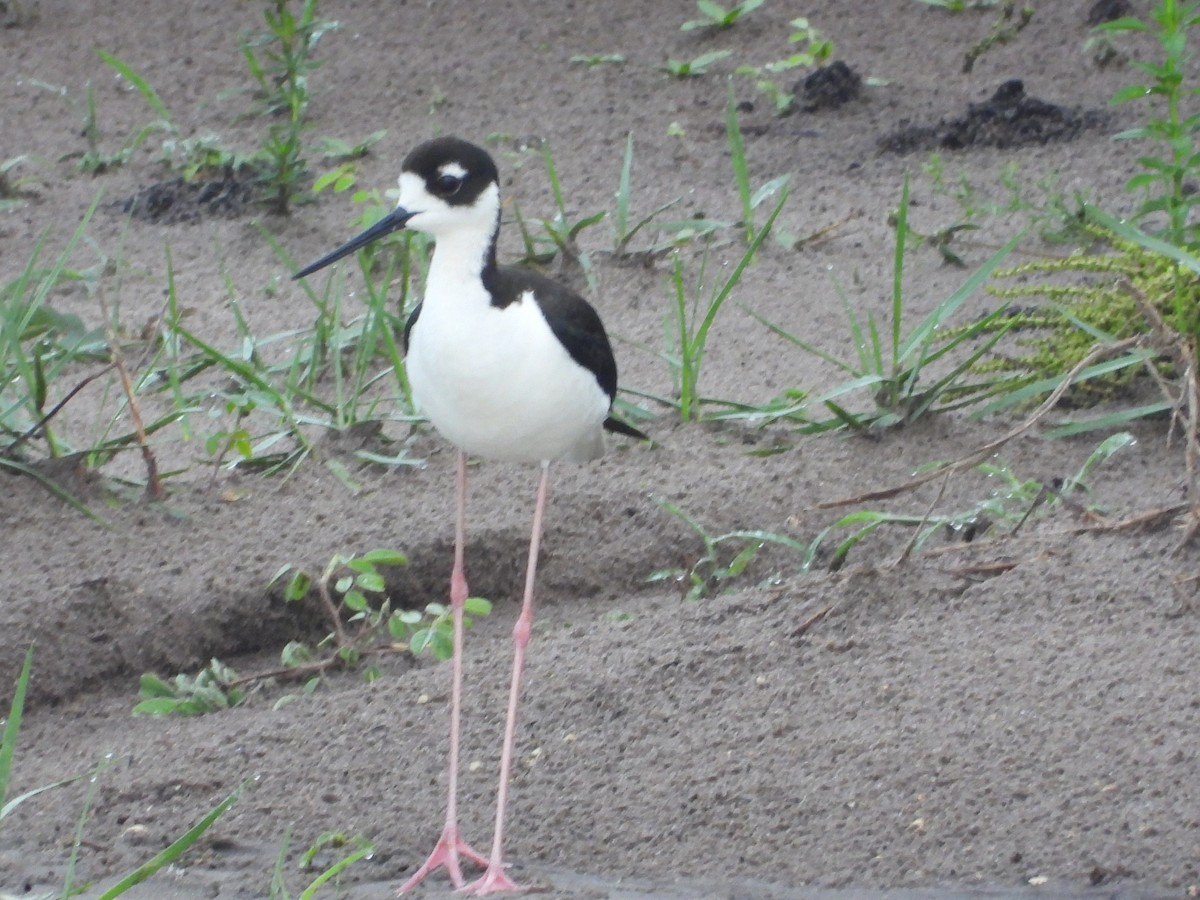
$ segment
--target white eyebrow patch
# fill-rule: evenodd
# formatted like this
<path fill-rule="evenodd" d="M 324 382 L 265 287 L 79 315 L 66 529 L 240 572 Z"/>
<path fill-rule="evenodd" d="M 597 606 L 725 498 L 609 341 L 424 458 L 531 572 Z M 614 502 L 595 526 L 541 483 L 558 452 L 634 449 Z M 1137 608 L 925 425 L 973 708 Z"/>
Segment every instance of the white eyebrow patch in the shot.
<path fill-rule="evenodd" d="M 448 175 L 457 178 L 463 178 L 468 174 L 466 169 L 456 162 L 448 162 L 438 168 L 439 175 Z"/>

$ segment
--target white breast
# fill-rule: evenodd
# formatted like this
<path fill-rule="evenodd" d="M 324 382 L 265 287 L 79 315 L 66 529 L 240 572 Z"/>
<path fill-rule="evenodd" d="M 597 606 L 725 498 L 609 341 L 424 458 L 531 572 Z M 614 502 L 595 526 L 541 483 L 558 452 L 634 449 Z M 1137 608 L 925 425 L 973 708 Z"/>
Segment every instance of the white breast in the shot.
<path fill-rule="evenodd" d="M 431 269 L 425 301 L 410 338 L 407 360 L 408 375 L 417 405 L 444 437 L 469 454 L 498 460 L 534 462 L 562 459 L 592 459 L 603 452 L 602 425 L 611 404 L 592 373 L 575 362 L 552 332 L 534 298 L 528 293 L 504 308 L 492 306 L 480 282 L 440 279 L 436 264 Z"/>

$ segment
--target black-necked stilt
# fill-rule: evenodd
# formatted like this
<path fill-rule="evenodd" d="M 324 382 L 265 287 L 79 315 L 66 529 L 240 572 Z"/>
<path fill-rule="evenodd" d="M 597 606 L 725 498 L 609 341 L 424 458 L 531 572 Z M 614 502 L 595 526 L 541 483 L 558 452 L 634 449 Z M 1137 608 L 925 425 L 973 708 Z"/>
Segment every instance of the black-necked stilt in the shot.
<path fill-rule="evenodd" d="M 436 239 L 423 300 L 407 321 L 405 336 L 407 372 L 415 402 L 438 430 L 458 447 L 456 539 L 450 590 L 454 632 L 447 816 L 441 837 L 426 861 L 398 891 L 406 892 L 439 867 L 445 867 L 454 886 L 463 888 L 462 857 L 487 868 L 483 875 L 463 890 L 475 894 L 521 890 L 505 873 L 502 855 L 506 805 L 522 670 L 531 628 L 533 593 L 550 461 L 592 459 L 602 454 L 604 429 L 645 440 L 647 436 L 610 416 L 617 380 L 616 364 L 599 315 L 584 299 L 553 281 L 527 270 L 497 266 L 496 249 L 500 209 L 499 176 L 488 152 L 463 140 L 445 136 L 419 145 L 403 162 L 398 206 L 375 225 L 295 275 L 301 278 L 402 227 L 425 232 Z M 464 565 L 467 454 L 493 459 L 541 463 L 523 601 L 513 635 L 515 649 L 497 798 L 496 823 L 490 857 L 486 859 L 462 840 L 456 815 L 462 663 L 463 606 L 468 594 Z"/>

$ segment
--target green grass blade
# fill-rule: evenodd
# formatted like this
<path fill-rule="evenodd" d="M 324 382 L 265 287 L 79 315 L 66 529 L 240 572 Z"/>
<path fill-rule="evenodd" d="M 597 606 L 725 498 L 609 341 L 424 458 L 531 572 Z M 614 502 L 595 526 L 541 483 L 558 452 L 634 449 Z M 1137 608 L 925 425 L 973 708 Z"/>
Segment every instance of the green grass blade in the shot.
<path fill-rule="evenodd" d="M 835 367 L 847 373 L 857 376 L 861 374 L 860 370 L 824 351 L 812 344 L 787 331 L 777 324 L 772 322 L 757 312 L 743 305 L 739 304 L 744 311 L 778 336 Z"/>
<path fill-rule="evenodd" d="M 745 237 L 747 241 L 753 240 L 755 232 L 751 191 L 744 143 L 737 115 L 737 101 L 731 79 L 728 84 L 725 120 L 728 146 L 730 150 L 733 172 L 742 208 Z"/>
<path fill-rule="evenodd" d="M 1002 261 L 1010 255 L 1024 235 L 1023 232 L 1016 235 L 978 268 L 953 294 L 927 315 L 903 343 L 898 359 L 903 366 L 916 349 L 926 344 L 931 338 L 934 331 L 941 325 L 987 280 Z"/>
<path fill-rule="evenodd" d="M 616 194 L 615 225 L 616 236 L 619 247 L 623 247 L 631 236 L 628 231 L 628 221 L 633 155 L 633 134 L 631 130 L 627 135 L 626 146 Z"/>
<path fill-rule="evenodd" d="M 909 204 L 909 180 L 906 173 L 903 183 L 901 200 L 897 215 L 895 228 L 896 234 L 893 271 L 892 322 L 892 362 L 894 375 L 901 366 L 899 350 L 903 315 L 903 275 L 908 231 L 907 220 Z"/>
<path fill-rule="evenodd" d="M 373 845 L 364 842 L 360 847 L 340 860 L 318 875 L 299 896 L 298 900 L 311 900 L 320 888 L 355 862 L 373 852 Z"/>
<path fill-rule="evenodd" d="M 81 501 L 56 482 L 46 476 L 35 467 L 28 465 L 16 460 L 0 457 L 0 468 L 6 468 L 32 477 L 47 490 L 80 513 L 105 526 L 109 524 L 105 519 L 90 509 Z"/>
<path fill-rule="evenodd" d="M 194 844 L 235 802 L 250 781 L 243 781 L 240 785 L 190 829 L 161 852 L 126 876 L 99 896 L 96 900 L 112 900 L 176 860 Z"/>
<path fill-rule="evenodd" d="M 0 821 L 7 817 L 20 805 L 25 801 L 44 792 L 71 784 L 92 773 L 89 771 L 64 778 L 54 782 L 32 789 L 14 797 L 0 808 Z"/>
<path fill-rule="evenodd" d="M 1046 431 L 1047 437 L 1054 438 L 1065 437 L 1096 430 L 1105 430 L 1122 427 L 1137 419 L 1170 411 L 1173 405 L 1166 400 L 1133 408 L 1124 409 L 1098 417 L 1073 421 Z"/>
<path fill-rule="evenodd" d="M 693 344 L 697 346 L 702 354 L 708 332 L 721 306 L 740 281 L 742 275 L 757 253 L 787 201 L 789 192 L 786 187 L 781 190 L 779 199 L 764 225 L 756 231 L 753 238 L 736 267 L 710 302 L 704 318 L 693 340 Z"/>
<path fill-rule="evenodd" d="M 101 60 L 113 68 L 135 88 L 160 117 L 164 123 L 171 123 L 171 117 L 165 105 L 153 87 L 135 70 L 120 58 L 97 47 L 96 51 Z"/>
<path fill-rule="evenodd" d="M 1001 397 L 979 410 L 973 415 L 980 417 L 1005 410 L 1043 394 L 1047 394 L 1058 388 L 1066 373 L 1035 381 Z M 1119 357 L 1089 366 L 1077 374 L 1073 380 L 1076 384 L 1136 365 L 1141 365 L 1156 355 L 1148 349 L 1135 349 Z"/>
<path fill-rule="evenodd" d="M 292 900 L 287 888 L 284 873 L 290 841 L 290 828 L 284 832 L 279 852 L 276 857 L 272 875 L 270 890 L 270 900 Z"/>
<path fill-rule="evenodd" d="M 30 677 L 34 648 L 32 644 L 27 650 L 22 668 L 18 676 L 0 744 L 0 804 L 6 802 L 11 769 L 24 708 L 25 698 Z M 9 807 L 5 806 L 4 811 L 0 811 L 0 819 L 4 816 Z"/>
<path fill-rule="evenodd" d="M 64 877 L 63 890 L 63 897 L 71 897 L 83 891 L 75 888 L 75 870 L 80 848 L 83 844 L 83 835 L 93 809 L 100 784 L 100 774 L 112 764 L 111 758 L 102 759 L 88 774 L 88 783 L 84 801 L 78 818 Z"/>
<path fill-rule="evenodd" d="M 1119 220 L 1095 206 L 1084 204 L 1083 208 L 1085 216 L 1090 220 L 1113 232 L 1123 239 L 1133 242 L 1152 252 L 1163 255 L 1179 263 L 1194 272 L 1200 275 L 1200 258 L 1181 247 L 1148 234 L 1127 221 Z"/>

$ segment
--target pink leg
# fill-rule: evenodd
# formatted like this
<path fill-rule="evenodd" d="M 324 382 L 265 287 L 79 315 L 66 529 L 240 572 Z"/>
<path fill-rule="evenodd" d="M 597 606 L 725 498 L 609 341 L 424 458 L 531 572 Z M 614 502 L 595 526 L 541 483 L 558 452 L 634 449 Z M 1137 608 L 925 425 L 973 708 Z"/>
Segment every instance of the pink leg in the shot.
<path fill-rule="evenodd" d="M 517 885 L 507 876 L 502 858 L 503 841 L 508 789 L 514 745 L 520 686 L 527 646 L 530 638 L 533 613 L 533 594 L 542 530 L 543 514 L 548 493 L 549 463 L 543 461 L 535 506 L 522 610 L 514 627 L 513 636 L 515 651 L 502 754 L 495 829 L 491 852 L 484 875 L 462 889 L 462 893 L 480 895 L 502 892 L 517 892 L 530 890 L 528 886 Z"/>
<path fill-rule="evenodd" d="M 464 879 L 461 871 L 460 856 L 478 865 L 487 865 L 487 860 L 473 849 L 461 838 L 457 824 L 457 788 L 459 764 L 463 625 L 464 606 L 468 593 L 464 562 L 466 491 L 466 455 L 460 451 L 457 462 L 457 511 L 454 566 L 452 571 L 450 596 L 453 622 L 453 649 L 447 814 L 443 831 L 434 849 L 422 866 L 397 890 L 398 895 L 407 892 L 423 881 L 427 875 L 441 867 L 446 869 L 452 883 L 456 888 L 463 887 Z"/>

